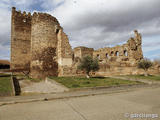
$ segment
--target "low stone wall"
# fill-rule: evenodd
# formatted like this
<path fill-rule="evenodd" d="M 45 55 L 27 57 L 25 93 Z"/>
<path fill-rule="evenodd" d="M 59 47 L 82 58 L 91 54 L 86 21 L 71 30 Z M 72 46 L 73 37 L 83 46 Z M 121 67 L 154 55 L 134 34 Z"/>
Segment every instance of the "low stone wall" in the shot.
<path fill-rule="evenodd" d="M 110 68 L 105 70 L 101 70 L 95 73 L 95 75 L 100 76 L 108 76 L 123 75 L 138 75 L 143 74 L 146 72 L 142 69 L 138 69 L 137 67 L 112 67 Z M 156 68 L 153 67 L 151 68 L 147 71 L 148 74 L 153 75 L 160 75 L 160 70 L 159 70 Z"/>

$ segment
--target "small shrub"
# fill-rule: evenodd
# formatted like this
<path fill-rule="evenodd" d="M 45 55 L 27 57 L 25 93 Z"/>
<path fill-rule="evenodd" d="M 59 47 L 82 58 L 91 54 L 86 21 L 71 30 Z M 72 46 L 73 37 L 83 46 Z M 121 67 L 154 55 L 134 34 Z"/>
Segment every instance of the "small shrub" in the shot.
<path fill-rule="evenodd" d="M 150 67 L 152 67 L 153 64 L 152 63 L 149 59 L 145 58 L 146 59 L 142 59 L 138 64 L 138 68 L 140 68 L 144 70 L 145 72 L 145 76 L 148 76 L 147 72 Z"/>
<path fill-rule="evenodd" d="M 94 59 L 90 56 L 85 56 L 84 58 L 83 56 L 82 62 L 81 60 L 79 67 L 78 65 L 78 69 L 83 70 L 85 70 L 87 75 L 87 78 L 91 77 L 89 75 L 89 74 L 92 70 L 94 72 L 99 70 L 99 68 L 98 59 L 96 58 Z"/>

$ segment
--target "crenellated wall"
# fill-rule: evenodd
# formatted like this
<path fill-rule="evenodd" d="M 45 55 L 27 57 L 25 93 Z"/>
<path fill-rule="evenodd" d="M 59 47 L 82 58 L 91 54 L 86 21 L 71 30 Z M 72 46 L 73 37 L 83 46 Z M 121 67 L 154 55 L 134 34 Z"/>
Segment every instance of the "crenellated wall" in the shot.
<path fill-rule="evenodd" d="M 12 8 L 12 9 L 11 36 L 11 69 L 22 69 L 29 68 L 30 72 L 30 76 L 33 78 L 44 78 L 47 76 L 54 76 L 63 75 L 63 68 L 66 67 L 71 67 L 72 65 L 72 60 L 73 54 L 72 49 L 69 43 L 68 37 L 63 31 L 63 29 L 56 18 L 48 14 L 44 13 L 40 13 L 34 12 L 32 16 L 30 13 L 26 14 L 26 12 L 21 13 L 20 11 L 16 11 L 15 7 Z"/>
<path fill-rule="evenodd" d="M 28 69 L 30 67 L 31 53 L 30 55 L 31 45 L 31 15 L 30 13 L 26 14 L 26 12 L 21 13 L 21 11 L 16 11 L 16 8 L 14 7 L 12 8 L 11 25 L 11 69 Z"/>

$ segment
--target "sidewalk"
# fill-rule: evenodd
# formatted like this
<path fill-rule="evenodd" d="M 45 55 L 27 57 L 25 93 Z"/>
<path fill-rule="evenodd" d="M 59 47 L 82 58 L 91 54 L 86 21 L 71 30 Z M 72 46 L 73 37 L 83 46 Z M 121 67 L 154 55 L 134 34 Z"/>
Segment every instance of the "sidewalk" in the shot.
<path fill-rule="evenodd" d="M 127 86 L 129 85 L 114 87 L 101 87 L 91 88 L 79 89 L 75 89 L 71 90 L 68 92 L 52 94 L 45 94 L 22 96 L 18 96 L 4 97 L 0 97 L 0 106 L 4 105 L 20 103 L 34 102 L 39 101 L 44 101 L 60 99 L 70 98 L 79 97 L 89 96 L 105 94 L 109 94 L 122 92 L 135 91 L 133 90 L 148 89 L 156 88 L 160 87 L 160 85 L 158 84 L 153 84 L 151 85 L 145 84 L 143 85 L 133 85 Z"/>

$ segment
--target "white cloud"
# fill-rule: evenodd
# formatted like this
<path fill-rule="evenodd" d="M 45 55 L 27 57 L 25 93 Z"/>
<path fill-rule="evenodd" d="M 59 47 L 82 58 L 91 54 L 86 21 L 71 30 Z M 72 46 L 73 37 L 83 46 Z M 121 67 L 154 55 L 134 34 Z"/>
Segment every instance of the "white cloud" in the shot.
<path fill-rule="evenodd" d="M 10 26 L 11 22 L 10 17 L 10 11 L 8 9 L 4 8 L 0 8 L 0 12 L 1 10 L 0 15 L 0 44 L 4 44 L 8 42 L 10 37 Z"/>
<path fill-rule="evenodd" d="M 52 9 L 57 7 L 66 1 L 64 0 L 41 0 L 44 1 L 41 5 L 41 7 L 45 8 L 46 9 Z"/>
<path fill-rule="evenodd" d="M 9 55 L 10 53 L 9 54 L 10 48 L 10 46 L 8 45 L 4 46 L 0 44 L 0 59 L 9 59 Z"/>
<path fill-rule="evenodd" d="M 114 0 L 88 0 L 89 1 L 83 0 L 65 0 L 64 4 L 49 12 L 53 15 L 57 17 L 61 24 L 64 28 L 65 32 L 69 35 L 71 45 L 74 47 L 81 45 L 91 47 L 98 48 L 107 46 L 114 45 L 126 42 L 133 34 L 133 29 L 138 29 L 142 33 L 143 43 L 147 44 L 147 36 L 151 39 L 156 39 L 153 37 L 160 34 L 160 18 L 159 14 L 160 10 L 159 6 L 160 2 L 159 0 L 152 0 L 154 1 L 146 0 L 129 0 L 131 1 L 125 0 L 118 0 L 120 1 Z M 145 54 L 152 50 L 157 50 L 159 46 L 156 42 L 160 42 L 160 39 L 152 42 L 157 44 L 149 47 L 144 46 L 143 50 Z M 154 54 L 158 54 L 158 50 L 157 52 Z M 150 57 L 154 57 L 151 54 Z"/>
<path fill-rule="evenodd" d="M 0 44 L 5 44 L 9 42 L 10 34 L 10 9 L 13 5 L 17 7 L 17 9 L 24 10 L 30 10 L 33 6 L 38 7 L 33 5 L 39 3 L 39 7 L 42 7 L 49 13 L 58 18 L 58 19 L 65 32 L 69 35 L 71 45 L 74 47 L 81 45 L 91 47 L 98 48 L 112 45 L 121 44 L 127 41 L 129 37 L 133 36 L 133 30 L 138 29 L 142 33 L 142 37 L 144 37 L 143 43 L 144 43 L 143 49 L 145 53 L 158 48 L 157 42 L 160 42 L 160 39 L 155 39 L 157 40 L 152 42 L 156 44 L 156 47 L 146 47 L 148 43 L 148 39 L 154 39 L 154 35 L 155 36 L 160 34 L 160 14 L 159 16 L 160 8 L 159 6 L 160 2 L 159 0 L 100 0 L 13 0 L 1 0 L 0 5 L 0 24 L 1 28 L 0 29 Z"/>

